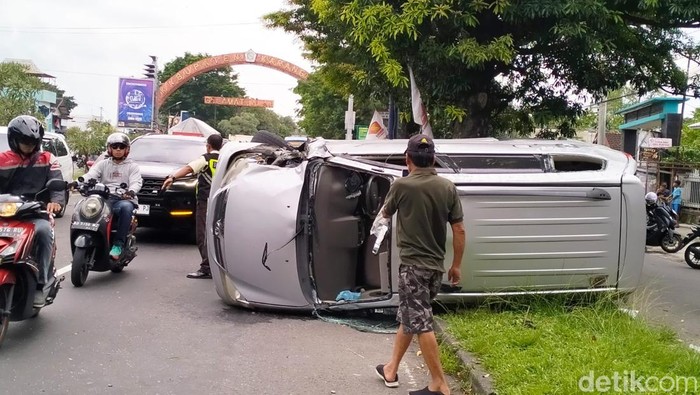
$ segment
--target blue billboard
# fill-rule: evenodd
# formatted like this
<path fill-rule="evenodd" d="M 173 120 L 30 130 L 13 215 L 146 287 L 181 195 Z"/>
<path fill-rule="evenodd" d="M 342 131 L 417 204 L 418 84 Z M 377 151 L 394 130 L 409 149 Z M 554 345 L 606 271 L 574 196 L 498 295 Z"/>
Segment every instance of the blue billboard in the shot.
<path fill-rule="evenodd" d="M 117 127 L 128 127 L 145 128 L 150 127 L 153 120 L 154 94 L 154 80 L 148 79 L 120 78 L 119 83 L 118 115 L 117 120 Z"/>

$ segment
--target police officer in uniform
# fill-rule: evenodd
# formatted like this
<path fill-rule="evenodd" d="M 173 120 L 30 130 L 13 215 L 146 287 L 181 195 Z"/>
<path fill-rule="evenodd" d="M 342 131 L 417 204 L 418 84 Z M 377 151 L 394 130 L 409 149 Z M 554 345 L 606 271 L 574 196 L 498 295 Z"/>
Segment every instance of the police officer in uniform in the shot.
<path fill-rule="evenodd" d="M 206 223 L 207 203 L 210 191 L 212 179 L 218 162 L 219 152 L 223 144 L 223 139 L 221 135 L 217 134 L 213 134 L 207 138 L 206 147 L 207 152 L 195 160 L 186 165 L 167 177 L 164 182 L 162 189 L 168 189 L 177 178 L 183 177 L 189 174 L 194 174 L 198 175 L 197 199 L 196 210 L 196 239 L 201 257 L 200 269 L 187 275 L 188 278 L 208 279 L 212 278 L 207 252 L 205 228 Z"/>

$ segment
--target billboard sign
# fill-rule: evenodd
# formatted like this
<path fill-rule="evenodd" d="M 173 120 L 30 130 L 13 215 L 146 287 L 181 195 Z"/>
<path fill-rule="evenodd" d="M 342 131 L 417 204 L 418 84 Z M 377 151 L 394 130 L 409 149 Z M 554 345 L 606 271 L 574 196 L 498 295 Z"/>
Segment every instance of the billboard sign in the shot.
<path fill-rule="evenodd" d="M 150 127 L 153 120 L 154 96 L 154 81 L 149 79 L 119 78 L 119 85 L 118 113 L 117 122 L 117 127 L 138 127 L 136 128 Z"/>

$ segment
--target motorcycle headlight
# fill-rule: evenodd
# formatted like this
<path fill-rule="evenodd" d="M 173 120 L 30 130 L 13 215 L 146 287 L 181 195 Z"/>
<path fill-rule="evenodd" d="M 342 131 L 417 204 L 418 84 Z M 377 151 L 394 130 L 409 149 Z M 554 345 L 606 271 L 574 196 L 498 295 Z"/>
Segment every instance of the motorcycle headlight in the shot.
<path fill-rule="evenodd" d="M 95 197 L 88 197 L 83 203 L 80 208 L 80 213 L 86 218 L 92 218 L 98 215 L 102 210 L 103 206 L 103 202 L 99 199 Z"/>
<path fill-rule="evenodd" d="M 0 203 L 0 217 L 10 217 L 14 216 L 17 212 L 22 203 L 11 202 L 7 202 L 3 203 Z"/>

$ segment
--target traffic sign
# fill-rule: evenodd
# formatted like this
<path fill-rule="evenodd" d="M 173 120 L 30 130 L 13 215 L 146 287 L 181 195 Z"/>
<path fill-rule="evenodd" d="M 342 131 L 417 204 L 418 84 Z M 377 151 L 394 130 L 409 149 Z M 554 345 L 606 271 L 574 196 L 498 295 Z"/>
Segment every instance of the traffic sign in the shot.
<path fill-rule="evenodd" d="M 644 142 L 642 146 L 644 147 L 653 148 L 668 148 L 672 147 L 672 139 L 670 138 L 655 138 L 651 137 L 653 138 L 648 138 L 646 142 Z"/>

